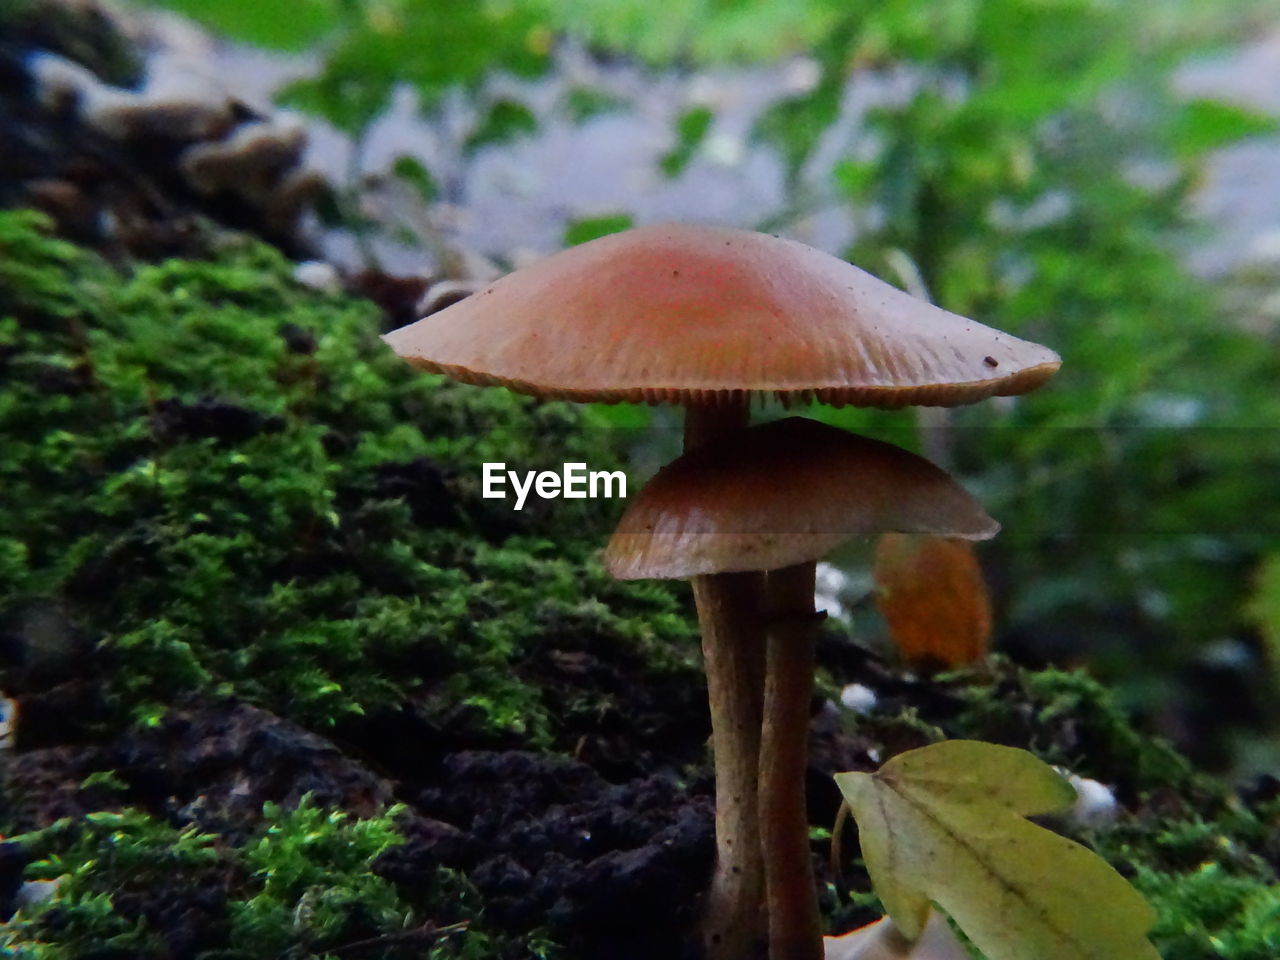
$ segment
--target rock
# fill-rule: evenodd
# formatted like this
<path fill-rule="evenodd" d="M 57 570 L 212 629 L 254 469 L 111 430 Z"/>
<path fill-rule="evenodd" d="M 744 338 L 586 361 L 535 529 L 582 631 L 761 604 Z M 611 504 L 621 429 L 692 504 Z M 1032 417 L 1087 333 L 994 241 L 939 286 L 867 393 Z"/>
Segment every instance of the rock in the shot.
<path fill-rule="evenodd" d="M 274 120 L 253 120 L 240 126 L 224 139 L 203 141 L 185 151 L 180 162 L 181 170 L 193 188 L 201 194 L 231 193 L 253 203 L 264 203 L 278 178 L 300 161 L 306 142 L 306 133 L 299 123 Z"/>
<path fill-rule="evenodd" d="M 453 825 L 431 818 L 413 815 L 404 817 L 398 826 L 406 842 L 392 847 L 380 855 L 374 866 L 374 873 L 398 883 L 417 883 L 438 866 L 453 869 L 471 869 L 479 861 L 487 845 L 475 837 Z"/>
<path fill-rule="evenodd" d="M 324 197 L 329 189 L 329 183 L 322 173 L 313 169 L 298 167 L 287 171 L 274 183 L 260 204 L 267 236 L 292 236 L 297 232 L 300 220 L 307 211 Z"/>
<path fill-rule="evenodd" d="M 677 811 L 675 822 L 658 832 L 642 846 L 626 850 L 612 851 L 588 862 L 566 889 L 561 908 L 569 917 L 566 922 L 598 931 L 601 936 L 628 931 L 639 932 L 651 917 L 674 916 L 687 911 L 690 905 L 690 880 L 703 880 L 709 876 L 713 859 L 713 845 L 708 842 L 713 826 L 707 807 L 691 804 Z"/>
<path fill-rule="evenodd" d="M 63 235 L 129 259 L 204 253 L 213 239 L 200 217 L 257 233 L 295 255 L 306 252 L 298 221 L 327 188 L 323 177 L 302 163 L 307 140 L 303 125 L 288 113 L 262 114 L 231 96 L 220 81 L 170 49 L 151 51 L 145 71 L 128 71 L 128 85 L 120 85 L 121 71 L 103 67 L 120 59 L 116 52 L 97 49 L 93 42 L 61 44 L 53 31 L 38 28 L 39 17 L 27 17 L 0 48 L 0 134 L 6 145 L 7 176 L 0 181 L 0 205 L 33 205 L 51 214 Z M 87 4 L 42 3 L 38 8 L 92 7 L 98 19 L 127 18 L 129 14 Z M 128 43 L 123 33 L 113 33 L 110 46 Z"/>
<path fill-rule="evenodd" d="M 261 821 L 263 804 L 270 802 L 292 809 L 309 793 L 318 806 L 337 807 L 364 818 L 379 814 L 393 801 L 390 784 L 342 752 L 332 742 L 255 706 L 233 700 L 218 700 L 170 710 L 155 727 L 135 727 L 111 743 L 94 746 L 61 745 L 17 753 L 8 764 L 5 788 L 13 807 L 12 820 L 23 830 L 44 827 L 63 816 L 78 817 L 90 812 L 130 805 L 166 811 L 174 818 L 241 840 Z M 112 770 L 123 787 L 81 786 L 90 773 Z"/>
<path fill-rule="evenodd" d="M 432 282 L 429 278 L 422 276 L 406 276 L 394 275 L 370 268 L 357 273 L 349 280 L 352 291 L 373 301 L 382 308 L 387 318 L 386 329 L 390 330 L 419 319 L 418 305 Z"/>

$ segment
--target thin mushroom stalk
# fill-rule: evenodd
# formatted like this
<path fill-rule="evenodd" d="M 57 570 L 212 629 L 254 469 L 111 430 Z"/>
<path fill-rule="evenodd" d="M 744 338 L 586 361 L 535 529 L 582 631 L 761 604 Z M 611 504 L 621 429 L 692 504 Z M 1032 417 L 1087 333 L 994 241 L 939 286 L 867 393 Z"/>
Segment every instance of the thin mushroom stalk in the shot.
<path fill-rule="evenodd" d="M 763 579 L 758 572 L 710 573 L 691 578 L 700 627 L 711 717 L 716 794 L 716 861 L 704 912 L 702 934 L 707 960 L 744 960 L 764 956 L 767 933 L 767 915 L 764 909 L 765 883 L 757 799 L 758 767 L 763 709 L 764 641 L 759 608 Z M 750 412 L 745 401 L 731 401 L 723 405 L 687 407 L 685 430 L 685 451 L 719 440 L 747 426 Z"/>
<path fill-rule="evenodd" d="M 762 848 L 765 865 L 770 960 L 823 960 L 823 940 L 810 847 L 805 782 L 817 631 L 826 613 L 816 613 L 814 603 L 816 563 L 806 562 L 767 572 L 766 579 L 766 671 L 760 755 L 759 804 Z"/>
<path fill-rule="evenodd" d="M 692 584 L 701 628 L 712 728 L 715 779 L 716 861 L 704 911 L 702 935 L 708 960 L 744 960 L 763 956 L 767 932 L 767 915 L 764 910 L 765 880 L 757 796 L 758 764 L 761 743 L 763 666 L 764 650 L 758 607 L 760 575 L 753 573 L 724 573 L 694 577 Z"/>

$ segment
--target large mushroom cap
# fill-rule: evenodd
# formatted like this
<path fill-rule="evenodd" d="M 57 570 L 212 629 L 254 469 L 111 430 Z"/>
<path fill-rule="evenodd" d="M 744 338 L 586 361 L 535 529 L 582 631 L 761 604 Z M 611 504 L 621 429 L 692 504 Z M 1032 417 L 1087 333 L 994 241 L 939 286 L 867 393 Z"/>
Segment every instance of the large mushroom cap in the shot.
<path fill-rule="evenodd" d="M 896 407 L 912 404 L 955 405 L 1032 390 L 1055 372 L 1061 362 L 1054 352 L 920 301 L 842 260 L 802 244 L 760 233 L 713 227 L 673 224 L 640 228 L 594 240 L 506 276 L 471 297 L 384 337 L 396 352 L 419 367 L 471 383 L 503 385 L 522 392 L 579 401 L 704 403 L 750 393 L 811 397 L 825 403 Z"/>
<path fill-rule="evenodd" d="M 894 531 L 979 540 L 993 537 L 1000 527 L 973 498 L 936 465 L 906 450 L 802 418 L 790 418 L 747 429 L 725 440 L 694 449 L 667 465 L 644 487 L 628 507 L 605 551 L 605 566 L 618 579 L 681 579 L 703 574 L 774 569 L 816 560 L 852 537 Z"/>

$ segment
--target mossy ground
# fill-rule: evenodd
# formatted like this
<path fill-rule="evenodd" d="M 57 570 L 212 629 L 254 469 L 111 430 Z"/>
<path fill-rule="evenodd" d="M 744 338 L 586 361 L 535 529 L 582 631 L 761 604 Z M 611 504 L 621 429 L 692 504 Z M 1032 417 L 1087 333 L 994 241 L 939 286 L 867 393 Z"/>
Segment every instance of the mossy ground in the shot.
<path fill-rule="evenodd" d="M 49 235 L 34 215 L 0 213 L 0 617 L 7 661 L 2 686 L 19 700 L 18 749 L 9 760 L 0 831 L 19 831 L 27 879 L 64 877 L 57 896 L 2 930 L 0 940 L 20 957 L 84 957 L 595 956 L 615 923 L 675 930 L 643 945 L 678 943 L 704 879 L 709 848 L 705 711 L 688 599 L 679 587 L 616 584 L 595 559 L 610 522 L 608 507 L 575 500 L 521 513 L 479 497 L 479 463 L 490 459 L 538 469 L 575 459 L 605 468 L 616 456 L 573 408 L 414 374 L 376 340 L 381 317 L 369 303 L 298 288 L 280 256 L 248 240 L 220 240 L 216 257 L 118 269 Z M 1024 745 L 1048 760 L 1114 785 L 1125 812 L 1118 824 L 1085 835 L 1152 898 L 1161 916 L 1155 939 L 1168 960 L 1273 958 L 1280 952 L 1279 801 L 1262 793 L 1243 798 L 1193 771 L 1181 757 L 1135 732 L 1096 684 L 1079 675 L 993 665 L 926 684 L 873 668 L 881 706 L 869 716 L 824 712 L 815 727 L 814 823 L 830 823 L 835 801 L 828 775 L 946 735 Z M 287 740 L 282 758 L 319 757 L 335 768 L 333 796 L 298 805 L 309 773 L 291 771 L 270 795 L 243 769 L 239 795 L 212 785 L 240 760 Z M 869 677 L 861 654 L 833 634 L 823 660 L 832 683 Z M 659 886 L 689 901 L 680 917 L 643 916 Z M 866 916 L 862 895 L 829 908 L 836 924 Z M 865 894 L 865 876 L 849 861 L 848 885 Z M 574 931 L 606 916 L 584 941 Z M 221 736 L 230 716 L 244 737 Z"/>
<path fill-rule="evenodd" d="M 603 464 L 613 456 L 578 427 L 573 409 L 497 391 L 475 390 L 413 373 L 378 342 L 377 312 L 364 302 L 319 296 L 290 282 L 286 262 L 262 245 L 232 241 L 215 262 L 167 262 L 121 275 L 73 247 L 39 236 L 30 217 L 8 216 L 0 227 L 0 345 L 7 377 L 0 408 L 6 439 L 0 462 L 6 497 L 0 512 L 0 604 L 11 613 L 53 602 L 102 655 L 105 708 L 147 722 L 181 691 L 212 690 L 244 697 L 318 729 L 382 706 L 412 701 L 432 720 L 463 707 L 477 734 L 509 735 L 550 747 L 563 735 L 558 718 L 519 675 L 541 649 L 584 635 L 651 653 L 655 670 L 689 665 L 672 642 L 692 633 L 672 590 L 616 584 L 590 558 L 606 519 L 591 501 L 563 501 L 541 515 L 479 498 L 480 463 L 501 460 L 539 470 L 571 459 Z"/>

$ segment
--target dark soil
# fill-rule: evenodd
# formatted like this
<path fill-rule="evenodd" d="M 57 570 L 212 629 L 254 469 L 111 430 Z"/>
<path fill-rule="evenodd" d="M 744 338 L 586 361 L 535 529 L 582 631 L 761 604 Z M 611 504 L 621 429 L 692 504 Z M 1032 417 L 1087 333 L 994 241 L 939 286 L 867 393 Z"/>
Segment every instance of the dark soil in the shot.
<path fill-rule="evenodd" d="M 512 751 L 456 753 L 445 758 L 443 782 L 418 794 L 414 807 L 433 818 L 414 820 L 407 843 L 384 854 L 376 870 L 402 883 L 438 864 L 464 870 L 486 899 L 490 920 L 515 932 L 543 924 L 559 941 L 579 947 L 585 956 L 682 956 L 687 948 L 687 932 L 709 873 L 714 851 L 714 814 L 709 796 L 692 796 L 669 776 L 657 775 L 611 784 L 588 765 L 557 757 Z"/>
<path fill-rule="evenodd" d="M 50 744 L 17 753 L 8 765 L 6 788 L 10 820 L 22 831 L 100 810 L 136 806 L 218 835 L 233 845 L 245 841 L 260 821 L 264 802 L 293 807 L 308 794 L 316 804 L 373 817 L 397 798 L 410 806 L 401 824 L 407 842 L 384 853 L 374 871 L 408 890 L 428 884 L 439 866 L 464 872 L 486 901 L 486 919 L 494 928 L 519 933 L 541 926 L 581 956 L 683 956 L 714 853 L 714 812 L 704 775 L 692 791 L 671 771 L 611 780 L 591 765 L 561 756 L 517 750 L 450 750 L 440 731 L 401 725 L 375 761 L 364 762 L 323 737 L 246 703 L 223 699 L 173 710 L 154 728 L 135 728 L 115 741 Z M 184 930 L 205 931 L 204 950 L 225 906 L 228 878 L 217 873 L 170 885 L 127 891 L 116 903 L 120 915 L 145 917 L 178 957 L 191 954 Z M 17 849 L 0 845 L 0 903 L 6 901 L 25 859 Z M 624 750 L 633 733 L 639 758 L 652 731 L 626 731 L 615 717 L 605 753 Z M 90 773 L 112 770 L 119 785 L 81 786 Z M 619 665 L 595 662 L 608 683 L 620 683 Z M 56 725 L 29 735 L 46 742 L 58 739 Z M 415 745 L 415 733 L 436 740 Z M 700 716 L 689 726 L 698 731 L 706 724 Z"/>

